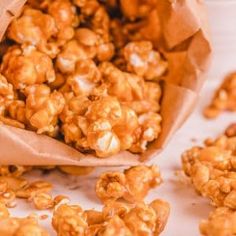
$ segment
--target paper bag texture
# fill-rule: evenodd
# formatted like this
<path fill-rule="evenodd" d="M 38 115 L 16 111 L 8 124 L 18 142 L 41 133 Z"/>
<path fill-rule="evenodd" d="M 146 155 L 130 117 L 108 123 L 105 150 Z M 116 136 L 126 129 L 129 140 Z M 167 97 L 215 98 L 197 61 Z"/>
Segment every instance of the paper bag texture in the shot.
<path fill-rule="evenodd" d="M 7 165 L 13 164 L 22 165 L 68 165 L 91 166 L 106 166 L 135 165 L 141 162 L 157 156 L 166 145 L 170 139 L 186 120 L 191 113 L 198 99 L 198 95 L 204 81 L 204 74 L 208 68 L 211 52 L 206 10 L 203 1 L 195 0 L 178 0 L 174 1 L 158 0 L 157 10 L 160 21 L 162 35 L 158 43 L 160 49 L 168 61 L 169 65 L 168 73 L 163 79 L 163 95 L 161 103 L 162 127 L 162 132 L 158 139 L 149 146 L 147 151 L 143 155 L 138 155 L 125 151 L 106 159 L 98 158 L 94 156 L 81 153 L 69 146 L 59 141 L 44 135 L 39 135 L 33 132 L 15 128 L 0 124 L 0 165 Z M 2 39 L 7 28 L 12 19 L 19 14 L 26 0 L 0 0 L 0 40 Z"/>

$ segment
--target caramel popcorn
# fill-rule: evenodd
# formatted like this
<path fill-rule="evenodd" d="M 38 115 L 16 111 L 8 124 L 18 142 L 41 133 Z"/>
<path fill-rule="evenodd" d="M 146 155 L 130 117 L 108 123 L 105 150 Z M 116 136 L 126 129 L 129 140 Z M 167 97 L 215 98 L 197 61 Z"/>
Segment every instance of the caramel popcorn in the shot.
<path fill-rule="evenodd" d="M 40 193 L 36 193 L 34 197 L 33 195 L 33 199 L 34 207 L 35 205 L 36 209 L 41 210 L 49 209 L 53 207 L 54 206 L 54 202 L 51 196 L 51 195 L 48 194 L 43 192 L 38 192 Z"/>
<path fill-rule="evenodd" d="M 235 111 L 236 109 L 236 102 L 235 104 L 236 99 L 235 95 L 236 81 L 236 73 L 232 73 L 226 77 L 220 86 L 215 93 L 210 105 L 205 109 L 204 114 L 206 118 L 214 118 L 218 116 L 221 112 L 226 110 L 231 111 Z"/>
<path fill-rule="evenodd" d="M 58 235 L 63 236 L 69 236 L 76 235 L 81 236 L 85 235 L 85 231 L 87 227 L 87 224 L 84 212 L 83 211 L 80 207 L 75 205 L 71 206 L 63 204 L 64 205 L 61 205 L 54 211 L 52 220 L 52 224 Z"/>
<path fill-rule="evenodd" d="M 44 229 L 40 226 L 39 225 L 37 219 L 30 217 L 24 218 L 6 217 L 8 218 L 0 219 L 0 235 L 3 236 L 25 236 L 30 235 L 45 236 L 49 236 L 45 229 Z"/>
<path fill-rule="evenodd" d="M 101 158 L 105 158 L 116 154 L 122 151 L 129 151 L 135 153 L 142 153 L 147 149 L 149 144 L 158 138 L 161 130 L 160 101 L 162 93 L 159 81 L 167 70 L 167 63 L 159 51 L 157 45 L 160 30 L 155 27 L 159 23 L 155 8 L 156 0 L 151 0 L 147 2 L 139 1 L 132 1 L 128 5 L 125 0 L 119 3 L 115 0 L 107 1 L 85 0 L 42 0 L 38 1 L 28 0 L 21 15 L 13 20 L 7 31 L 6 40 L 7 46 L 0 64 L 0 122 L 7 125 L 30 130 L 62 140 L 82 152 L 91 154 Z M 117 17 L 116 11 L 122 16 Z M 71 170 L 74 174 L 78 171 Z"/>
<path fill-rule="evenodd" d="M 169 215 L 170 208 L 168 203 L 158 199 L 157 199 L 150 203 L 151 204 L 140 203 L 136 205 L 132 205 L 116 202 L 110 202 L 104 206 L 102 212 L 91 210 L 84 211 L 77 205 L 61 205 L 54 211 L 53 215 L 52 224 L 58 235 L 65 235 L 70 236 L 75 235 L 82 235 L 93 236 L 98 235 L 102 236 L 125 235 L 129 236 L 154 235 L 159 235 L 163 231 Z"/>
<path fill-rule="evenodd" d="M 208 219 L 201 222 L 200 227 L 200 231 L 202 235 L 207 236 L 219 236 L 234 235 L 236 232 L 236 212 L 229 209 L 225 207 L 221 207 L 214 210 L 216 211 L 211 212 Z"/>
<path fill-rule="evenodd" d="M 138 42 L 133 42 L 129 43 L 124 47 L 123 52 L 125 60 L 127 63 L 127 70 L 132 72 L 142 77 L 147 80 L 156 80 L 166 71 L 167 67 L 167 62 L 166 62 L 162 59 L 159 52 L 153 50 L 153 46 L 151 42 L 149 41 L 142 41 Z"/>
<path fill-rule="evenodd" d="M 235 158 L 234 156 L 236 144 L 236 137 L 230 137 L 222 136 L 214 141 L 208 142 L 206 143 L 206 147 L 194 147 L 183 154 L 182 158 L 183 168 L 186 175 L 190 177 L 194 186 L 198 192 L 202 195 L 211 199 L 213 205 L 220 207 L 220 206 L 224 206 L 228 207 L 232 209 L 236 209 L 236 191 L 235 186 L 236 188 Z"/>
<path fill-rule="evenodd" d="M 137 167 L 132 167 L 124 171 L 124 173 L 116 172 L 106 172 L 102 174 L 96 184 L 96 193 L 100 200 L 104 202 L 112 200 L 116 200 L 122 198 L 130 202 L 138 202 L 142 201 L 147 194 L 150 189 L 155 187 L 161 183 L 161 178 L 159 170 L 156 166 L 149 166 L 151 167 L 143 166 L 135 166 Z"/>
<path fill-rule="evenodd" d="M 1 116 L 4 115 L 5 111 L 9 105 L 10 102 L 14 99 L 14 95 L 13 86 L 9 83 L 8 82 L 5 77 L 0 74 L 0 114 Z"/>
<path fill-rule="evenodd" d="M 58 50 L 55 45 L 51 44 L 51 46 L 48 42 L 50 38 L 56 35 L 58 30 L 56 26 L 56 23 L 53 17 L 48 14 L 44 14 L 42 11 L 31 8 L 26 6 L 22 14 L 19 18 L 14 19 L 10 26 L 8 30 L 7 36 L 11 39 L 15 41 L 20 44 L 29 44 L 36 47 L 43 52 L 45 52 L 50 56 L 54 57 Z"/>
<path fill-rule="evenodd" d="M 45 85 L 33 85 L 24 90 L 27 97 L 26 102 L 26 117 L 32 127 L 36 129 L 38 133 L 45 133 L 43 132 L 53 133 L 56 127 L 57 123 L 58 116 L 62 111 L 64 107 L 64 103 L 65 103 L 63 95 L 59 92 L 55 91 L 51 92 L 49 87 Z"/>
<path fill-rule="evenodd" d="M 77 166 L 76 166 L 58 166 L 58 167 L 61 171 L 71 175 L 75 175 L 79 176 L 86 175 L 90 174 L 94 169 L 94 167 Z"/>
<path fill-rule="evenodd" d="M 55 72 L 53 66 L 52 60 L 48 56 L 43 53 L 39 51 L 33 46 L 27 46 L 22 48 L 17 46 L 12 46 L 3 57 L 3 61 L 1 65 L 1 72 L 13 86 L 17 89 L 23 89 L 29 85 L 39 84 L 45 82 L 53 82 L 55 79 Z"/>

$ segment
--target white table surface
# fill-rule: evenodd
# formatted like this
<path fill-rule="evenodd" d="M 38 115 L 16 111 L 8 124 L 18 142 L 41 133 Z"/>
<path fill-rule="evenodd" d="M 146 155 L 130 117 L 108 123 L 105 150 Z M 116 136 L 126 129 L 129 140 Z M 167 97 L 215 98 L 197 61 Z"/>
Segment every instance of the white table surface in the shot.
<path fill-rule="evenodd" d="M 207 217 L 209 212 L 212 208 L 208 200 L 204 199 L 196 194 L 191 185 L 184 181 L 181 182 L 179 178 L 175 176 L 175 171 L 181 169 L 181 161 L 180 157 L 182 152 L 193 145 L 199 144 L 207 137 L 214 137 L 222 132 L 229 123 L 235 121 L 235 114 L 225 114 L 212 121 L 205 120 L 201 113 L 203 108 L 212 95 L 213 91 L 217 84 L 210 80 L 203 89 L 201 97 L 195 111 L 177 134 L 172 139 L 165 151 L 158 157 L 150 162 L 157 164 L 161 169 L 164 182 L 161 186 L 151 191 L 145 200 L 148 202 L 156 198 L 161 198 L 170 202 L 171 206 L 171 214 L 167 225 L 162 235 L 165 236 L 195 236 L 199 235 L 198 226 L 200 220 Z M 64 194 L 69 196 L 72 203 L 78 203 L 85 209 L 101 209 L 102 206 L 95 195 L 94 188 L 97 176 L 102 172 L 110 169 L 99 168 L 89 176 L 79 177 L 68 176 L 58 172 L 54 172 L 48 175 L 44 175 L 39 171 L 35 171 L 27 175 L 31 179 L 43 179 L 52 182 L 54 187 L 53 195 Z M 52 212 L 34 210 L 33 206 L 23 201 L 19 201 L 17 207 L 11 210 L 13 215 L 23 217 L 30 213 L 35 212 L 39 215 L 47 214 Z M 47 220 L 40 220 L 40 223 L 46 227 L 52 236 L 55 235 L 50 225 L 50 218 Z M 194 138 L 198 141 L 193 142 Z"/>

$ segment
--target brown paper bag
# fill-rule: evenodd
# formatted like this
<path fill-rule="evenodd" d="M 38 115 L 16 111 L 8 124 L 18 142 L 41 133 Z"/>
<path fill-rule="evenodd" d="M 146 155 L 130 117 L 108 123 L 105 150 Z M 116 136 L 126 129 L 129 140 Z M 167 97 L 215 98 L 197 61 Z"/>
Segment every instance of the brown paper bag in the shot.
<path fill-rule="evenodd" d="M 0 125 L 0 165 L 16 164 L 21 165 L 69 165 L 92 166 L 103 166 L 134 165 L 158 155 L 174 134 L 181 126 L 191 113 L 198 98 L 198 95 L 204 81 L 203 73 L 207 70 L 211 52 L 206 16 L 206 11 L 203 1 L 195 0 L 179 0 L 173 1 L 159 0 L 157 8 L 161 26 L 162 37 L 158 44 L 165 55 L 169 63 L 169 71 L 167 75 L 163 80 L 163 95 L 161 105 L 161 114 L 163 118 L 161 134 L 157 140 L 151 144 L 146 152 L 141 155 L 136 155 L 129 152 L 125 151 L 106 159 L 97 158 L 91 155 L 86 155 L 61 142 L 44 135 L 37 135 L 36 133 L 11 127 L 4 125 Z M 13 18 L 18 15 L 26 0 L 0 0 L 0 41 L 7 27 Z"/>

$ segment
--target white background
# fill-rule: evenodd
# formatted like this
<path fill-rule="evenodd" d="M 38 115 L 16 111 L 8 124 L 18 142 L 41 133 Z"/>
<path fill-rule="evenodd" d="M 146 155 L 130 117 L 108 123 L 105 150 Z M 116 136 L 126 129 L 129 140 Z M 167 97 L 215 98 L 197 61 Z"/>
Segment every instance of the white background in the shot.
<path fill-rule="evenodd" d="M 236 26 L 235 21 L 236 1 L 232 0 L 208 0 L 210 20 L 212 31 L 213 45 L 215 50 L 212 67 L 209 76 L 209 80 L 204 88 L 195 111 L 179 132 L 175 135 L 165 151 L 152 162 L 160 166 L 164 182 L 161 186 L 150 192 L 146 200 L 148 202 L 156 198 L 161 198 L 170 202 L 171 206 L 171 214 L 166 228 L 162 235 L 165 236 L 187 236 L 195 236 L 199 235 L 198 226 L 200 220 L 207 217 L 211 207 L 208 200 L 197 195 L 190 184 L 175 175 L 175 171 L 181 170 L 181 153 L 192 146 L 197 144 L 201 144 L 204 139 L 208 137 L 215 137 L 221 133 L 225 129 L 227 125 L 236 120 L 235 114 L 225 114 L 212 121 L 205 120 L 202 115 L 202 108 L 209 102 L 215 88 L 224 74 L 236 68 Z M 55 172 L 46 176 L 42 176 L 41 172 L 35 171 L 29 175 L 29 179 L 44 179 L 52 182 L 54 186 L 53 195 L 62 194 L 70 196 L 72 203 L 78 203 L 85 209 L 90 209 L 92 208 L 101 209 L 101 205 L 95 195 L 94 188 L 97 176 L 107 169 L 97 169 L 92 175 L 84 177 L 77 177 L 67 176 L 59 172 Z M 15 209 L 11 211 L 15 215 L 23 217 L 35 210 L 32 206 L 24 201 L 20 201 Z M 52 235 L 55 235 L 50 225 L 50 219 L 46 220 L 41 220 L 40 223 L 46 227 Z M 45 212 L 34 211 L 39 215 L 45 214 Z M 196 138 L 196 142 L 192 141 Z"/>

